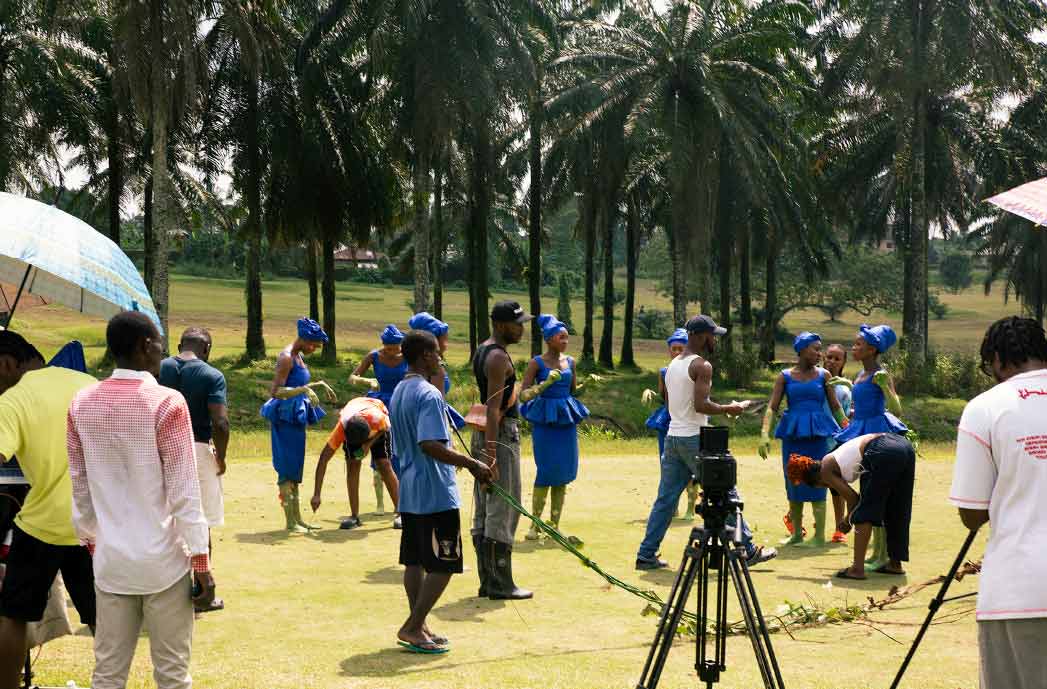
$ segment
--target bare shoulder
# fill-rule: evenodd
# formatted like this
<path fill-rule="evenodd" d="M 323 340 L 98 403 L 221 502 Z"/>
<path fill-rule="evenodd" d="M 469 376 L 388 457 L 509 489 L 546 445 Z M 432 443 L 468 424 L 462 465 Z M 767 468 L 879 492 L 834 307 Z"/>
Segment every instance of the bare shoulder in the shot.
<path fill-rule="evenodd" d="M 689 366 L 689 372 L 692 378 L 696 378 L 700 376 L 704 378 L 710 378 L 712 374 L 712 366 L 710 362 L 701 356 L 696 356 L 694 360 L 692 360 Z"/>

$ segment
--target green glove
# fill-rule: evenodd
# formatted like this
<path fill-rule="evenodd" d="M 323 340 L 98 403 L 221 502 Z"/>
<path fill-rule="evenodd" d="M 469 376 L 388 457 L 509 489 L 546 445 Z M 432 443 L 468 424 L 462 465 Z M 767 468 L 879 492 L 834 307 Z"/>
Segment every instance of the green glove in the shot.
<path fill-rule="evenodd" d="M 767 459 L 770 453 L 771 441 L 769 437 L 765 432 L 761 436 L 760 442 L 758 446 L 758 453 L 761 458 Z"/>
<path fill-rule="evenodd" d="M 837 376 L 832 378 L 827 382 L 832 386 L 843 385 L 849 389 L 853 389 L 853 382 L 845 377 Z"/>

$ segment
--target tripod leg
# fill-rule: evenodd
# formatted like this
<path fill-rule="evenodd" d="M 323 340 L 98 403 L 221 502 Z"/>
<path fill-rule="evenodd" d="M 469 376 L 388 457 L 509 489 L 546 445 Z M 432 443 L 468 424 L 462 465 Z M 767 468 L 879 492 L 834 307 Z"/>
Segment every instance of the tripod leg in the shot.
<path fill-rule="evenodd" d="M 743 614 L 748 633 L 766 689 L 784 689 L 784 683 L 771 641 L 769 632 L 764 621 L 754 586 L 746 562 L 741 559 L 737 549 L 731 549 L 728 556 L 732 578 Z"/>
<path fill-rule="evenodd" d="M 692 532 L 692 543 L 685 551 L 679 572 L 674 582 L 659 619 L 655 638 L 646 661 L 637 689 L 656 689 L 666 660 L 676 635 L 691 589 L 706 557 L 704 531 L 697 529 Z"/>
<path fill-rule="evenodd" d="M 971 545 L 977 534 L 977 530 L 971 530 L 962 546 L 947 575 L 938 594 L 929 604 L 929 611 L 889 689 L 897 689 L 905 672 L 934 616 L 942 604 L 949 587 L 954 580 L 957 572 L 962 564 Z"/>

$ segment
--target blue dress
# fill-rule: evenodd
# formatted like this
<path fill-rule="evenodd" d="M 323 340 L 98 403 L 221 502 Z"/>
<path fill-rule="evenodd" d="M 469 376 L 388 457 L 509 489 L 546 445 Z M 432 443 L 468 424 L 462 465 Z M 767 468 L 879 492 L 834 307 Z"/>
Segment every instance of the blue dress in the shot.
<path fill-rule="evenodd" d="M 448 403 L 446 407 L 448 415 L 454 427 L 459 430 L 465 427 L 466 423 L 465 418 Z M 444 395 L 446 400 L 446 395 L 451 391 L 451 379 L 445 367 L 444 372 Z"/>
<path fill-rule="evenodd" d="M 409 366 L 405 359 L 398 366 L 392 367 L 386 365 L 381 362 L 378 350 L 373 350 L 369 355 L 371 359 L 375 375 L 379 385 L 379 390 L 366 393 L 367 397 L 381 400 L 391 414 L 391 400 L 396 387 L 405 377 Z M 399 479 L 400 473 L 399 458 L 394 452 L 390 458 L 394 472 Z M 372 455 L 371 464 L 371 469 L 377 469 Z"/>
<path fill-rule="evenodd" d="M 898 418 L 886 410 L 885 396 L 880 387 L 872 381 L 874 376 L 870 375 L 853 385 L 852 395 L 854 415 L 849 427 L 836 434 L 835 439 L 840 444 L 862 435 L 873 433 L 893 433 L 904 434 L 909 430 Z"/>
<path fill-rule="evenodd" d="M 667 407 L 663 404 L 648 417 L 645 423 L 646 427 L 657 431 L 658 435 L 659 451 L 659 459 L 664 452 L 664 445 L 671 418 Z M 664 384 L 667 367 L 660 368 L 660 376 L 663 386 Z"/>
<path fill-rule="evenodd" d="M 278 483 L 289 481 L 302 483 L 306 445 L 306 428 L 322 419 L 327 413 L 321 408 L 311 406 L 305 394 L 284 400 L 271 398 L 260 408 L 260 414 L 271 423 L 272 464 L 278 475 Z M 299 387 L 309 383 L 311 379 L 308 369 L 299 363 L 296 356 L 284 386 L 291 388 Z"/>
<path fill-rule="evenodd" d="M 788 406 L 777 426 L 774 436 L 782 441 L 783 469 L 784 474 L 791 454 L 805 455 L 819 462 L 829 451 L 829 441 L 839 430 L 838 424 L 826 410 L 826 401 L 824 377 L 825 371 L 819 367 L 815 379 L 803 382 L 794 380 L 787 370 L 782 373 L 785 380 L 785 395 Z M 785 484 L 789 502 L 821 502 L 826 500 L 826 487 L 794 486 L 785 475 Z"/>
<path fill-rule="evenodd" d="M 577 424 L 590 415 L 589 410 L 578 400 L 571 395 L 574 367 L 573 359 L 568 357 L 568 369 L 560 371 L 561 378 L 535 398 L 521 406 L 521 414 L 531 423 L 534 454 L 537 467 L 535 486 L 561 486 L 572 482 L 577 476 L 579 454 L 577 434 Z M 535 383 L 539 384 L 548 378 L 550 371 L 541 356 L 534 358 L 538 365 Z"/>

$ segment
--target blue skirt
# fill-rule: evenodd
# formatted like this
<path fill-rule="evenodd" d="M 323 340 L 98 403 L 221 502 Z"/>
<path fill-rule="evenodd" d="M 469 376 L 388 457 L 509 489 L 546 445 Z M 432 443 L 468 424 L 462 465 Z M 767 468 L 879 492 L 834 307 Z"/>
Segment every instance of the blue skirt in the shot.
<path fill-rule="evenodd" d="M 274 421 L 271 426 L 272 466 L 278 474 L 278 483 L 289 481 L 301 484 L 303 476 L 306 442 L 306 424 L 293 424 Z"/>
<path fill-rule="evenodd" d="M 533 424 L 532 429 L 533 448 L 537 471 L 534 485 L 539 487 L 567 485 L 577 477 L 579 458 L 577 427 L 573 425 L 565 426 L 557 426 L 542 424 Z"/>
<path fill-rule="evenodd" d="M 783 474 L 787 465 L 790 454 L 798 454 L 807 456 L 819 462 L 829 452 L 829 437 L 796 439 L 788 438 L 782 440 L 783 456 Z M 823 487 L 812 487 L 805 484 L 794 486 L 788 479 L 786 474 L 785 483 L 787 496 L 790 502 L 822 502 L 826 500 L 827 489 Z"/>

